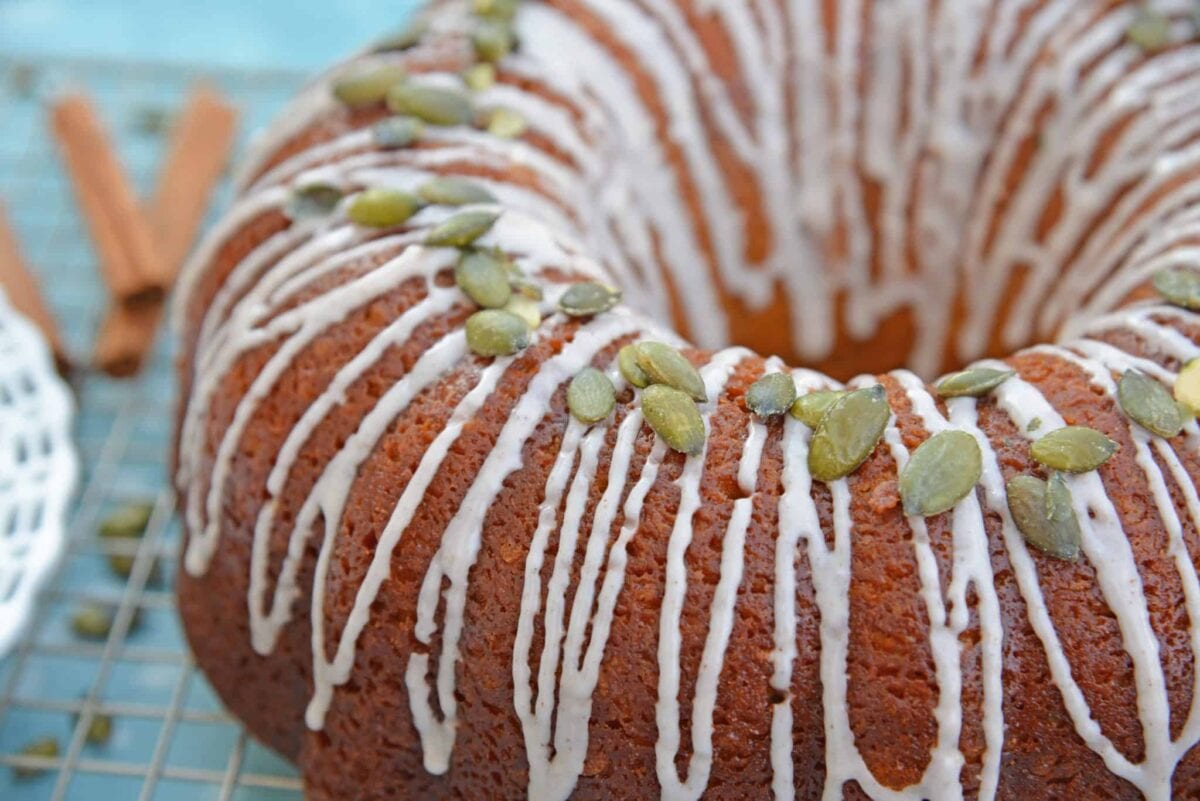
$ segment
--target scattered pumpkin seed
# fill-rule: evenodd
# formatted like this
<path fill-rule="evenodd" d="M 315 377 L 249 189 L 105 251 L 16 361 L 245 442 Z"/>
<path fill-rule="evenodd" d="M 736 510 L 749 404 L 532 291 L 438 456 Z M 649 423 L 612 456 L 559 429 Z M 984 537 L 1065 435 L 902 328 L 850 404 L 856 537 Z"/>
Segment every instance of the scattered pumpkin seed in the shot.
<path fill-rule="evenodd" d="M 475 354 L 486 357 L 513 355 L 529 345 L 531 330 L 523 319 L 507 311 L 492 309 L 485 309 L 472 315 L 466 322 L 466 338 L 468 346 Z"/>
<path fill-rule="evenodd" d="M 506 108 L 497 108 L 492 110 L 488 116 L 487 129 L 490 134 L 505 139 L 515 139 L 521 136 L 528 128 L 528 123 L 524 116 L 514 110 Z"/>
<path fill-rule="evenodd" d="M 604 373 L 592 367 L 586 367 L 576 374 L 568 386 L 567 397 L 568 408 L 574 417 L 584 423 L 596 423 L 608 417 L 615 405 L 615 390 L 611 381 Z"/>
<path fill-rule="evenodd" d="M 673 387 L 661 384 L 654 384 L 645 388 L 641 395 L 643 414 L 647 422 L 659 437 L 672 449 L 690 455 L 697 455 L 703 450 L 705 439 L 704 423 L 695 402 L 688 394 Z"/>
<path fill-rule="evenodd" d="M 1077 519 L 1069 499 L 1069 492 L 1060 474 L 1057 480 L 1058 486 L 1051 491 L 1047 482 L 1030 475 L 1016 475 L 1007 484 L 1007 498 L 1010 512 L 1018 529 L 1029 544 L 1054 557 L 1070 561 L 1078 560 L 1080 550 L 1081 535 Z M 1054 493 L 1054 498 L 1047 497 L 1050 492 Z M 1063 491 L 1068 493 L 1064 503 Z"/>
<path fill-rule="evenodd" d="M 1083 426 L 1068 426 L 1049 433 L 1034 442 L 1031 448 L 1031 454 L 1035 460 L 1051 469 L 1075 473 L 1087 472 L 1096 469 L 1109 459 L 1118 449 L 1117 443 L 1096 430 Z"/>
<path fill-rule="evenodd" d="M 1183 365 L 1176 379 L 1174 387 L 1174 395 L 1177 401 L 1185 407 L 1191 415 L 1200 414 L 1200 359 L 1193 359 Z"/>
<path fill-rule="evenodd" d="M 111 738 L 113 727 L 113 721 L 112 716 L 97 712 L 93 714 L 85 735 L 85 741 L 89 744 L 98 746 L 102 746 L 108 743 Z"/>
<path fill-rule="evenodd" d="M 353 222 L 361 226 L 376 228 L 387 228 L 402 224 L 414 215 L 422 206 L 421 200 L 412 194 L 397 189 L 377 187 L 367 189 L 354 195 L 346 209 L 347 217 Z"/>
<path fill-rule="evenodd" d="M 1168 268 L 1156 272 L 1153 278 L 1153 284 L 1157 292 L 1171 304 L 1193 310 L 1200 310 L 1200 272 L 1187 268 Z"/>
<path fill-rule="evenodd" d="M 482 91 L 490 88 L 496 83 L 496 69 L 494 63 L 482 62 L 473 65 L 463 72 L 462 77 L 468 88 L 475 91 Z"/>
<path fill-rule="evenodd" d="M 508 20 L 514 18 L 518 4 L 518 0 L 474 0 L 473 4 L 474 14 Z"/>
<path fill-rule="evenodd" d="M 417 193 L 425 202 L 436 205 L 457 206 L 479 203 L 494 203 L 497 199 L 487 189 L 475 182 L 467 179 L 452 177 L 438 177 L 425 183 L 418 188 Z"/>
<path fill-rule="evenodd" d="M 618 367 L 623 377 L 633 386 L 639 388 L 645 388 L 651 384 L 651 379 L 641 367 L 638 362 L 638 346 L 634 344 L 629 344 L 622 347 L 618 353 Z"/>
<path fill-rule="evenodd" d="M 850 392 L 845 390 L 823 390 L 811 392 L 797 398 L 790 408 L 791 415 L 805 424 L 811 429 L 815 429 L 824 415 L 833 404 Z"/>
<path fill-rule="evenodd" d="M 391 89 L 404 81 L 406 77 L 404 69 L 397 65 L 385 65 L 345 75 L 335 80 L 332 86 L 332 92 L 335 98 L 344 105 L 353 109 L 363 108 L 383 102 Z"/>
<path fill-rule="evenodd" d="M 292 221 L 325 216 L 333 212 L 344 195 L 341 189 L 326 183 L 313 183 L 294 189 L 285 205 L 284 212 Z"/>
<path fill-rule="evenodd" d="M 88 603 L 79 607 L 72 617 L 71 622 L 72 631 L 78 637 L 89 640 L 105 640 L 111 632 L 114 616 L 113 610 L 109 607 L 93 603 Z"/>
<path fill-rule="evenodd" d="M 458 285 L 475 303 L 486 308 L 502 308 L 510 299 L 512 294 L 507 273 L 502 263 L 488 251 L 471 251 L 463 254 L 455 268 L 455 278 Z"/>
<path fill-rule="evenodd" d="M 1159 51 L 1170 43 L 1171 25 L 1169 18 L 1161 13 L 1144 5 L 1138 12 L 1126 31 L 1126 37 L 1128 41 L 1148 53 Z"/>
<path fill-rule="evenodd" d="M 980 397 L 990 392 L 1014 374 L 1012 370 L 1002 370 L 991 368 L 974 368 L 951 374 L 941 379 L 936 385 L 937 392 L 942 398 L 963 397 Z"/>
<path fill-rule="evenodd" d="M 154 503 L 150 501 L 138 501 L 125 504 L 117 509 L 102 521 L 99 526 L 99 536 L 104 539 L 121 538 L 140 538 L 144 533 L 154 510 Z"/>
<path fill-rule="evenodd" d="M 387 102 L 389 109 L 395 113 L 411 115 L 429 124 L 444 126 L 469 124 L 474 119 L 474 111 L 470 98 L 461 92 L 451 89 L 408 83 L 404 83 L 393 87 L 388 93 Z"/>
<path fill-rule="evenodd" d="M 899 488 L 905 512 L 909 516 L 932 516 L 949 510 L 970 493 L 980 478 L 982 469 L 981 452 L 974 437 L 964 431 L 948 430 L 937 433 L 918 446 L 900 474 Z"/>
<path fill-rule="evenodd" d="M 1127 370 L 1122 376 L 1118 384 L 1118 398 L 1123 411 L 1132 419 L 1140 425 L 1158 436 L 1169 438 L 1178 435 L 1186 421 L 1173 397 L 1159 382 L 1137 370 Z"/>
<path fill-rule="evenodd" d="M 697 369 L 676 349 L 663 343 L 650 341 L 639 343 L 636 351 L 638 365 L 654 384 L 662 384 L 682 391 L 698 402 L 706 402 L 707 393 L 702 379 Z"/>
<path fill-rule="evenodd" d="M 494 63 L 499 61 L 512 52 L 516 43 L 516 38 L 511 26 L 507 21 L 495 18 L 485 18 L 478 23 L 472 33 L 472 43 L 476 54 L 482 61 Z"/>
<path fill-rule="evenodd" d="M 536 283 L 519 275 L 510 276 L 510 285 L 514 291 L 534 301 L 542 301 L 544 294 L 542 287 Z M 506 262 L 508 265 L 512 262 Z"/>
<path fill-rule="evenodd" d="M 610 310 L 621 300 L 621 291 L 594 281 L 574 283 L 561 295 L 557 305 L 562 312 L 573 317 L 582 317 L 595 315 Z"/>
<path fill-rule="evenodd" d="M 872 387 L 852 391 L 835 401 L 822 417 L 815 430 L 810 446 L 808 465 L 814 478 L 827 482 L 837 480 L 854 472 L 871 454 L 882 437 L 891 414 L 885 389 L 880 384 Z"/>
<path fill-rule="evenodd" d="M 21 748 L 19 755 L 25 757 L 34 757 L 50 759 L 58 757 L 60 753 L 60 745 L 58 739 L 52 736 L 48 736 L 31 741 Z M 48 772 L 46 768 L 20 766 L 11 768 L 13 777 L 18 780 L 31 780 L 44 775 Z"/>
<path fill-rule="evenodd" d="M 424 123 L 415 117 L 405 116 L 392 116 L 379 121 L 372 126 L 372 135 L 375 143 L 380 147 L 386 149 L 396 149 L 408 147 L 420 138 L 424 132 Z"/>
<path fill-rule="evenodd" d="M 428 28 L 428 21 L 424 18 L 419 18 L 410 22 L 407 26 L 377 42 L 371 49 L 375 52 L 384 52 L 408 49 L 418 44 Z"/>
<path fill-rule="evenodd" d="M 794 379 L 787 373 L 778 372 L 764 375 L 752 384 L 746 395 L 746 404 L 751 411 L 760 416 L 769 417 L 787 412 L 797 398 Z"/>
<path fill-rule="evenodd" d="M 1042 421 L 1040 417 L 1034 417 L 1029 423 L 1026 429 L 1027 432 L 1035 432 L 1040 429 L 1042 425 Z"/>
<path fill-rule="evenodd" d="M 488 211 L 464 211 L 458 213 L 431 229 L 425 237 L 425 244 L 431 246 L 466 248 L 489 231 L 499 217 L 499 213 Z"/>
<path fill-rule="evenodd" d="M 519 317 L 532 329 L 538 328 L 542 321 L 540 308 L 537 300 L 520 293 L 513 293 L 502 309 Z"/>

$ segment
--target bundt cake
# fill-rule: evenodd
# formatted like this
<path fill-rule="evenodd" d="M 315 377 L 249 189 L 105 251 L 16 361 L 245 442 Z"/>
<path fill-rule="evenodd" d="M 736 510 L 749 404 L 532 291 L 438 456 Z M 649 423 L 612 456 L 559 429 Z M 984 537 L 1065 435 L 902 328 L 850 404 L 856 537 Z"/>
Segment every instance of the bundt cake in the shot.
<path fill-rule="evenodd" d="M 1200 44 L 1191 0 L 450 0 L 433 3 L 413 26 L 312 82 L 252 150 L 234 203 L 183 272 L 175 316 L 183 349 L 176 481 L 187 535 L 178 590 L 181 614 L 198 664 L 250 732 L 298 764 L 311 801 L 431 799 L 1200 799 L 1200 426 L 1200 272 Z"/>

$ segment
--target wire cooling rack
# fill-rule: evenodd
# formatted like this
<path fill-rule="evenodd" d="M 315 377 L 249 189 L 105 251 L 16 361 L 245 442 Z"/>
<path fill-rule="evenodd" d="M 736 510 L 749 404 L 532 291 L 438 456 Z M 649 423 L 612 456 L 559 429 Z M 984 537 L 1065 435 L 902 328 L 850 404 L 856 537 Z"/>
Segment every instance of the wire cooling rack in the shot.
<path fill-rule="evenodd" d="M 291 767 L 251 739 L 221 708 L 204 678 L 196 670 L 182 638 L 171 592 L 180 535 L 165 471 L 173 405 L 170 338 L 161 335 L 152 361 L 137 379 L 119 382 L 81 368 L 72 379 L 79 406 L 76 436 L 82 467 L 82 489 L 69 520 L 69 550 L 43 593 L 32 624 L 12 654 L 0 662 L 0 800 L 22 801 L 270 801 L 301 798 L 299 781 Z M 165 125 L 193 80 L 202 77 L 219 86 L 242 110 L 242 131 L 258 128 L 298 86 L 303 76 L 286 72 L 211 70 L 172 65 L 83 61 L 22 62 L 0 57 L 0 189 L 30 262 L 38 271 L 69 347 L 83 366 L 102 311 L 102 293 L 92 252 L 46 129 L 44 101 L 67 87 L 82 87 L 95 99 L 133 179 L 146 197 L 162 158 Z M 131 502 L 151 502 L 154 508 L 143 539 L 100 539 L 96 527 L 112 512 Z M 103 641 L 84 641 L 72 629 L 71 618 L 83 604 L 99 604 L 116 611 L 111 630 Z M 22 756 L 27 744 L 48 736 L 58 740 L 58 757 Z M 87 733 L 97 715 L 112 720 L 112 734 L 104 744 L 88 743 Z M 113 555 L 133 559 L 127 581 L 110 569 Z"/>

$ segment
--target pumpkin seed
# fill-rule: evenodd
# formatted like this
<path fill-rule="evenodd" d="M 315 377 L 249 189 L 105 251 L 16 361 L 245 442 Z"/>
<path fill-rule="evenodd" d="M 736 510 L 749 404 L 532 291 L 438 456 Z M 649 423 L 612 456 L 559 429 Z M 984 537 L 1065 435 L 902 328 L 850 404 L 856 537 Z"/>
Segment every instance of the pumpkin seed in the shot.
<path fill-rule="evenodd" d="M 511 26 L 507 21 L 494 18 L 485 18 L 478 23 L 472 33 L 472 42 L 476 55 L 485 62 L 496 63 L 511 53 L 515 46 L 516 38 Z"/>
<path fill-rule="evenodd" d="M 621 291 L 597 282 L 588 281 L 573 284 L 561 295 L 557 305 L 562 312 L 573 317 L 582 317 L 595 315 L 610 310 L 621 300 Z"/>
<path fill-rule="evenodd" d="M 946 398 L 967 396 L 972 397 L 980 397 L 986 394 L 998 386 L 1014 374 L 1012 370 L 1000 370 L 992 368 L 973 368 L 948 375 L 940 380 L 935 387 L 939 396 Z"/>
<path fill-rule="evenodd" d="M 544 298 L 544 293 L 540 285 L 519 275 L 510 277 L 510 284 L 513 290 L 530 299 L 536 301 L 540 301 Z M 510 275 L 513 270 L 518 268 L 512 267 L 510 270 Z M 506 263 L 511 265 L 511 261 Z"/>
<path fill-rule="evenodd" d="M 486 309 L 472 315 L 466 322 L 466 338 L 468 346 L 475 354 L 486 357 L 513 355 L 528 346 L 530 339 L 530 327 L 519 317 L 503 310 Z"/>
<path fill-rule="evenodd" d="M 496 83 L 496 69 L 494 63 L 482 62 L 473 65 L 463 72 L 462 77 L 467 87 L 474 91 L 482 91 L 490 88 Z"/>
<path fill-rule="evenodd" d="M 916 449 L 900 474 L 899 487 L 905 513 L 911 516 L 929 516 L 948 511 L 969 494 L 979 480 L 982 469 L 982 458 L 977 442 L 973 436 L 963 431 L 947 430 L 933 435 Z"/>
<path fill-rule="evenodd" d="M 405 80 L 406 76 L 404 69 L 396 65 L 387 65 L 345 75 L 334 81 L 332 88 L 333 95 L 341 103 L 353 109 L 363 108 L 383 102 L 392 88 Z"/>
<path fill-rule="evenodd" d="M 457 206 L 479 203 L 493 203 L 497 200 L 489 191 L 477 183 L 467 179 L 451 177 L 439 177 L 429 181 L 418 188 L 417 193 L 425 202 L 436 205 Z"/>
<path fill-rule="evenodd" d="M 1121 407 L 1128 416 L 1140 425 L 1158 436 L 1169 438 L 1179 434 L 1185 422 L 1184 417 L 1172 396 L 1159 382 L 1137 370 L 1127 370 L 1122 376 L 1118 385 L 1118 397 Z"/>
<path fill-rule="evenodd" d="M 486 308 L 501 308 L 509 301 L 512 294 L 507 273 L 501 262 L 490 253 L 483 251 L 470 251 L 461 257 L 455 269 L 455 278 L 458 285 L 474 302 Z"/>
<path fill-rule="evenodd" d="M 694 400 L 686 393 L 667 385 L 653 384 L 644 389 L 641 396 L 642 410 L 646 421 L 659 437 L 672 449 L 690 455 L 697 455 L 703 450 L 705 439 L 704 423 Z"/>
<path fill-rule="evenodd" d="M 29 742 L 21 748 L 19 755 L 25 757 L 34 757 L 50 759 L 58 757 L 60 752 L 60 746 L 56 737 L 44 737 Z M 46 768 L 18 766 L 12 768 L 12 774 L 15 779 L 20 781 L 33 779 L 44 775 L 48 772 Z"/>
<path fill-rule="evenodd" d="M 849 393 L 845 390 L 830 391 L 824 390 L 811 392 L 797 398 L 790 408 L 791 415 L 811 428 L 815 429 L 824 415 L 833 404 Z"/>
<path fill-rule="evenodd" d="M 413 216 L 422 206 L 420 199 L 409 193 L 400 190 L 387 188 L 369 188 L 353 196 L 346 209 L 347 217 L 353 222 L 363 227 L 386 228 L 400 225 Z"/>
<path fill-rule="evenodd" d="M 676 349 L 663 343 L 650 341 L 637 344 L 637 363 L 653 384 L 663 384 L 684 392 L 697 402 L 706 402 L 707 395 L 703 380 L 695 367 Z"/>
<path fill-rule="evenodd" d="M 1153 284 L 1157 292 L 1171 304 L 1193 310 L 1200 310 L 1200 272 L 1187 268 L 1168 268 L 1156 272 L 1153 278 Z"/>
<path fill-rule="evenodd" d="M 102 746 L 108 743 L 111 738 L 113 726 L 113 720 L 111 716 L 103 713 L 95 712 L 92 717 L 85 734 L 85 740 L 88 744 Z"/>
<path fill-rule="evenodd" d="M 1075 473 L 1087 472 L 1096 469 L 1109 459 L 1118 449 L 1117 443 L 1096 430 L 1082 426 L 1068 426 L 1049 433 L 1034 442 L 1031 448 L 1031 454 L 1035 460 L 1051 469 Z"/>
<path fill-rule="evenodd" d="M 144 534 L 154 508 L 154 503 L 150 501 L 139 501 L 126 504 L 118 508 L 100 523 L 98 532 L 100 537 L 105 539 L 122 538 L 139 538 Z"/>
<path fill-rule="evenodd" d="M 1029 423 L 1026 429 L 1027 432 L 1035 432 L 1040 429 L 1042 425 L 1042 421 L 1040 417 L 1034 417 Z"/>
<path fill-rule="evenodd" d="M 90 603 L 78 608 L 71 620 L 71 627 L 74 634 L 78 637 L 89 640 L 105 640 L 111 631 L 114 615 L 112 609 L 98 604 Z"/>
<path fill-rule="evenodd" d="M 527 323 L 531 329 L 537 328 L 541 323 L 542 319 L 538 301 L 523 294 L 513 293 L 502 309 L 517 316 Z"/>
<path fill-rule="evenodd" d="M 418 44 L 428 28 L 428 21 L 423 18 L 418 18 L 403 28 L 379 41 L 371 48 L 375 52 L 384 52 L 408 49 Z"/>
<path fill-rule="evenodd" d="M 514 18 L 518 4 L 518 0 L 474 0 L 473 5 L 474 12 L 478 15 L 508 20 Z"/>
<path fill-rule="evenodd" d="M 651 380 L 638 363 L 637 344 L 629 344 L 622 347 L 618 353 L 618 367 L 623 377 L 633 386 L 639 388 L 644 388 L 650 385 Z"/>
<path fill-rule="evenodd" d="M 384 149 L 396 149 L 408 147 L 420 138 L 424 132 L 424 123 L 415 117 L 405 116 L 392 116 L 379 121 L 372 126 L 372 136 L 376 145 Z"/>
<path fill-rule="evenodd" d="M 389 109 L 395 113 L 411 115 L 429 124 L 444 126 L 461 125 L 469 124 L 474 119 L 474 111 L 470 98 L 457 90 L 408 83 L 404 83 L 393 87 L 388 93 L 387 102 Z"/>
<path fill-rule="evenodd" d="M 1081 535 L 1077 519 L 1069 499 L 1069 491 L 1059 474 L 1055 490 L 1050 490 L 1047 482 L 1030 475 L 1017 475 L 1007 483 L 1007 498 L 1010 512 L 1018 529 L 1029 544 L 1054 557 L 1070 561 L 1078 560 L 1080 551 Z M 1048 498 L 1052 492 L 1055 497 Z"/>
<path fill-rule="evenodd" d="M 1141 7 L 1125 32 L 1129 42 L 1146 52 L 1151 53 L 1161 50 L 1170 43 L 1171 25 L 1169 18 L 1162 13 L 1146 7 Z"/>
<path fill-rule="evenodd" d="M 813 477 L 827 482 L 844 477 L 855 471 L 871 454 L 882 437 L 891 414 L 885 389 L 880 384 L 875 386 L 850 392 L 834 402 L 822 417 L 815 430 L 811 441 L 808 462 Z"/>
<path fill-rule="evenodd" d="M 1174 395 L 1177 401 L 1181 404 L 1193 415 L 1200 414 L 1200 359 L 1193 359 L 1183 365 L 1176 379 L 1174 387 Z"/>
<path fill-rule="evenodd" d="M 499 213 L 487 211 L 465 211 L 454 215 L 429 231 L 425 238 L 425 244 L 430 246 L 451 247 L 467 247 L 489 231 L 499 217 Z"/>
<path fill-rule="evenodd" d="M 746 394 L 746 402 L 749 409 L 756 414 L 765 417 L 782 414 L 788 410 L 796 399 L 796 392 L 794 380 L 791 375 L 784 373 L 771 373 L 763 376 L 753 383 Z"/>
<path fill-rule="evenodd" d="M 341 189 L 326 183 L 313 183 L 294 189 L 285 205 L 284 210 L 285 215 L 293 221 L 325 216 L 333 212 L 343 197 L 343 193 Z"/>
<path fill-rule="evenodd" d="M 487 129 L 489 133 L 503 139 L 515 139 L 521 136 L 528 128 L 528 123 L 524 116 L 514 110 L 506 108 L 496 108 L 488 114 Z"/>
<path fill-rule="evenodd" d="M 608 417 L 615 405 L 615 390 L 611 381 L 603 372 L 591 367 L 582 369 L 572 380 L 567 390 L 567 405 L 573 416 L 585 423 L 596 423 Z"/>

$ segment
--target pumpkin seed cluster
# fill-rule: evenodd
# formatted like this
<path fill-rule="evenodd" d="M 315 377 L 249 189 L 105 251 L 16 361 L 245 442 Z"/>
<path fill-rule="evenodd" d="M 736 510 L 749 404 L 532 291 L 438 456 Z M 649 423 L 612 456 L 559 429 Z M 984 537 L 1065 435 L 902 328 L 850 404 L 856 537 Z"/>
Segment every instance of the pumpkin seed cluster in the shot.
<path fill-rule="evenodd" d="M 707 402 L 707 392 L 699 372 L 678 350 L 662 342 L 647 341 L 624 346 L 618 353 L 617 364 L 622 377 L 633 386 L 642 390 L 640 399 L 643 416 L 652 429 L 670 448 L 688 455 L 697 455 L 703 450 L 706 434 L 703 419 L 697 404 Z"/>

